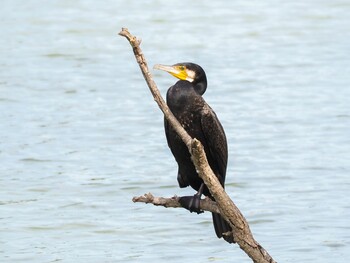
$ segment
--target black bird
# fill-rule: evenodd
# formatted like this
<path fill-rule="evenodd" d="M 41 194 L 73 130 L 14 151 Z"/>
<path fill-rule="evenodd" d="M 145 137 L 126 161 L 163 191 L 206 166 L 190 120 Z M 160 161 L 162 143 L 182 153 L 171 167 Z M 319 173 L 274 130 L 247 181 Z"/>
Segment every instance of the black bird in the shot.
<path fill-rule="evenodd" d="M 171 74 L 180 80 L 168 89 L 166 99 L 169 108 L 181 124 L 191 137 L 200 140 L 204 147 L 207 158 L 210 166 L 224 188 L 228 155 L 227 142 L 224 130 L 215 113 L 205 101 L 202 96 L 206 90 L 207 86 L 207 80 L 205 72 L 199 65 L 192 63 L 179 63 L 171 66 L 161 65 L 154 65 L 155 69 L 163 70 Z M 202 193 L 203 194 L 213 199 L 208 189 L 196 171 L 191 159 L 188 149 L 181 139 L 172 128 L 166 119 L 164 122 L 166 136 L 168 145 L 178 164 L 178 173 L 177 180 L 181 188 L 190 186 L 197 191 L 196 195 L 188 197 L 183 197 L 180 201 L 183 205 L 192 212 L 201 213 L 199 206 Z M 214 227 L 216 234 L 219 238 L 223 237 L 228 243 L 233 243 L 233 235 L 222 235 L 232 230 L 228 223 L 222 218 L 220 214 L 212 213 Z"/>

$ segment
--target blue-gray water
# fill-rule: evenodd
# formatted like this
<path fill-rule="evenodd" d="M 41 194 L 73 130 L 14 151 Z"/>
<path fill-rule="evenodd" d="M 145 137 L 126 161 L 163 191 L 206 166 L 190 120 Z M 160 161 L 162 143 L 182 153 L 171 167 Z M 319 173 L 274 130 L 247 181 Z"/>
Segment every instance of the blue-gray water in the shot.
<path fill-rule="evenodd" d="M 133 196 L 150 192 L 159 196 L 193 194 L 192 189 L 179 189 L 176 180 L 176 164 L 167 147 L 162 125 L 163 117 L 150 94 L 127 41 L 116 34 L 123 26 L 143 40 L 142 47 L 150 66 L 157 63 L 170 64 L 183 61 L 197 62 L 206 70 L 209 83 L 205 98 L 217 113 L 226 131 L 230 151 L 226 190 L 249 221 L 254 236 L 278 262 L 348 262 L 350 258 L 350 135 L 350 58 L 350 1 L 175 1 L 33 1 L 6 0 L 1 2 L 0 21 L 0 262 L 252 262 L 236 245 L 231 246 L 215 237 L 210 214 L 195 215 L 180 209 L 168 209 L 130 202 Z M 176 80 L 166 73 L 154 72 L 154 77 L 163 94 Z"/>

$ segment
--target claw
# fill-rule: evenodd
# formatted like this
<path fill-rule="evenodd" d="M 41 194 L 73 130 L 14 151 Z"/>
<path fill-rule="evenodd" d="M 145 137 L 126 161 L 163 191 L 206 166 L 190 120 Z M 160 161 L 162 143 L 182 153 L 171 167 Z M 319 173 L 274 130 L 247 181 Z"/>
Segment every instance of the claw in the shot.
<path fill-rule="evenodd" d="M 205 212 L 201 210 L 200 209 L 200 203 L 202 192 L 203 192 L 204 184 L 202 184 L 197 193 L 193 196 L 188 196 L 180 197 L 179 200 L 180 203 L 183 207 L 187 209 L 192 213 L 192 212 L 196 212 L 198 214 Z"/>
<path fill-rule="evenodd" d="M 192 196 L 188 196 L 180 197 L 179 200 L 180 204 L 185 208 L 189 210 L 191 212 L 195 212 L 198 214 L 203 213 L 202 209 L 201 211 L 200 208 L 200 196 L 196 195 Z"/>

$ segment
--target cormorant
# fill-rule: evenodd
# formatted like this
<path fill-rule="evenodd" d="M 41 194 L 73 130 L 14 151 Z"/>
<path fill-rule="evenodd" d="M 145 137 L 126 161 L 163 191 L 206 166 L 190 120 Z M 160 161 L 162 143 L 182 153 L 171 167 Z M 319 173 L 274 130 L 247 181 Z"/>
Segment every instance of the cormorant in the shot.
<path fill-rule="evenodd" d="M 204 148 L 210 166 L 224 188 L 228 155 L 227 142 L 224 130 L 215 113 L 202 97 L 207 87 L 207 80 L 205 72 L 199 65 L 192 63 L 179 63 L 171 66 L 161 65 L 155 65 L 154 68 L 168 72 L 180 80 L 168 89 L 166 97 L 167 104 L 172 112 L 191 137 L 200 140 Z M 201 195 L 203 194 L 213 199 L 208 189 L 196 171 L 191 159 L 188 149 L 181 139 L 176 133 L 165 118 L 164 125 L 168 145 L 178 164 L 178 171 L 177 180 L 181 188 L 190 186 L 198 192 L 195 195 L 181 198 L 180 203 L 192 212 L 201 213 L 199 206 Z M 220 214 L 212 213 L 213 222 L 216 234 L 219 238 L 223 237 L 226 241 L 230 243 L 234 242 L 232 235 L 223 235 L 223 233 L 233 231 L 228 223 L 222 218 Z"/>

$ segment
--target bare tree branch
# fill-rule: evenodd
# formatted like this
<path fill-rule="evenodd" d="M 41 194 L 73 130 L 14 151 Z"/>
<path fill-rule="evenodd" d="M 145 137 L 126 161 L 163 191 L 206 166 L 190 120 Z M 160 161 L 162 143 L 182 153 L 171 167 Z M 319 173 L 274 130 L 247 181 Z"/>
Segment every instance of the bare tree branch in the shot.
<path fill-rule="evenodd" d="M 176 208 L 181 208 L 182 206 L 179 202 L 180 197 L 175 196 L 171 198 L 157 197 L 153 196 L 151 193 L 147 193 L 142 196 L 134 197 L 133 196 L 132 202 L 137 202 L 150 203 L 156 206 L 160 206 Z M 216 202 L 215 202 L 208 198 L 204 198 L 206 199 L 201 199 L 200 206 L 200 210 L 211 212 L 220 213 L 220 212 L 217 206 Z"/>
<path fill-rule="evenodd" d="M 276 263 L 273 259 L 261 245 L 254 239 L 246 220 L 239 210 L 226 193 L 213 172 L 209 166 L 203 146 L 197 139 L 192 139 L 177 120 L 170 110 L 161 96 L 149 70 L 144 56 L 141 50 L 140 45 L 141 41 L 134 36 L 130 34 L 126 28 L 123 28 L 119 35 L 126 37 L 133 49 L 134 54 L 144 77 L 153 96 L 158 105 L 164 114 L 165 117 L 184 142 L 188 148 L 193 162 L 199 175 L 203 180 L 215 200 L 220 213 L 231 226 L 233 230 L 234 239 L 238 244 L 255 263 Z"/>

